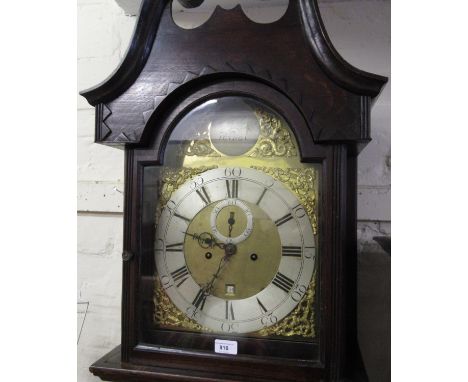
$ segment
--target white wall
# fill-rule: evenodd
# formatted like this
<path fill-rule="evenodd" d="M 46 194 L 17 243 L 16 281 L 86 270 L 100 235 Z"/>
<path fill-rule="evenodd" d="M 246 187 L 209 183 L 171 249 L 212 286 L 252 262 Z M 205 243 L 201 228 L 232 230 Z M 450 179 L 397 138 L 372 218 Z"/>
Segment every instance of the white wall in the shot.
<path fill-rule="evenodd" d="M 123 151 L 94 143 L 94 111 L 82 97 L 78 96 L 78 113 L 78 299 L 78 333 L 82 332 L 78 344 L 78 382 L 99 381 L 88 372 L 89 365 L 120 342 L 120 320 L 123 184 Z M 320 3 L 323 18 L 331 38 L 338 51 L 352 64 L 362 69 L 388 76 L 390 72 L 390 2 L 373 0 L 361 1 L 328 0 Z M 100 83 L 115 69 L 125 53 L 135 22 L 135 17 L 127 16 L 114 0 L 78 0 L 78 88 L 82 90 Z M 359 208 L 360 232 L 364 245 L 380 232 L 390 233 L 390 82 L 373 108 L 372 121 L 372 141 L 361 154 L 359 161 Z"/>

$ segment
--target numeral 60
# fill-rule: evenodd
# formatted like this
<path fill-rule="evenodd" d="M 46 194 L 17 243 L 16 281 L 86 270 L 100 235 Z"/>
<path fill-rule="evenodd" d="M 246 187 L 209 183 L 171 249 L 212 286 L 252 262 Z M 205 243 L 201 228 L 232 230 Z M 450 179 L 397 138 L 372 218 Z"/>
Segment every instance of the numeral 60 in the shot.
<path fill-rule="evenodd" d="M 230 177 L 232 176 L 237 177 L 241 176 L 242 172 L 241 168 L 226 168 L 225 171 L 225 176 Z"/>

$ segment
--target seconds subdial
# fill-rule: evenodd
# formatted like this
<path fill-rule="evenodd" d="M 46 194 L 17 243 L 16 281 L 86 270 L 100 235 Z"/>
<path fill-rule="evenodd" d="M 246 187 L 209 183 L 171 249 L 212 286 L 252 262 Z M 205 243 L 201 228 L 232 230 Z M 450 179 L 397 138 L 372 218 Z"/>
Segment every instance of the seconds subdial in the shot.
<path fill-rule="evenodd" d="M 254 221 L 253 220 L 253 215 L 246 203 L 238 199 L 230 199 L 232 198 L 223 200 L 214 207 L 211 213 L 210 220 L 210 224 L 211 230 L 215 238 L 224 243 L 237 244 L 245 240 L 249 237 L 253 230 Z"/>

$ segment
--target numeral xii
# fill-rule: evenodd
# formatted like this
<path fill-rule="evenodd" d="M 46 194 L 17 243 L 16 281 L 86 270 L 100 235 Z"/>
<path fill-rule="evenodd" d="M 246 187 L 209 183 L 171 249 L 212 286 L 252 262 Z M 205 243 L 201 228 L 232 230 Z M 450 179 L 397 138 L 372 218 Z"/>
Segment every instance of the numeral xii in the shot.
<path fill-rule="evenodd" d="M 229 180 L 227 178 L 226 182 L 226 186 L 228 198 L 238 198 L 239 182 L 239 181 L 235 179 Z"/>

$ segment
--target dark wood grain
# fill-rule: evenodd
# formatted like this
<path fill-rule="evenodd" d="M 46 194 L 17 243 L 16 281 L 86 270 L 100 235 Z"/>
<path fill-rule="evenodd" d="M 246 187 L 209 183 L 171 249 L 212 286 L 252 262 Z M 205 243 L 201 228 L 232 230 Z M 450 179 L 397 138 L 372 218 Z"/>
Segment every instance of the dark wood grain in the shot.
<path fill-rule="evenodd" d="M 230 11 L 217 7 L 209 20 L 200 27 L 185 31 L 173 22 L 170 10 L 170 2 L 165 0 L 145 0 L 128 53 L 118 70 L 109 79 L 99 86 L 81 93 L 93 105 L 97 106 L 98 131 L 96 141 L 111 145 L 144 144 L 146 123 L 152 114 L 157 114 L 162 101 L 175 90 L 188 91 L 198 79 L 249 78 L 272 86 L 291 99 L 301 110 L 312 130 L 315 142 L 359 141 L 366 144 L 370 138 L 368 124 L 362 111 L 364 105 L 377 96 L 386 81 L 384 77 L 363 72 L 346 63 L 334 49 L 326 33 L 315 0 L 291 1 L 286 14 L 278 21 L 268 24 L 257 24 L 248 19 L 239 6 Z M 102 113 L 105 109 L 111 113 Z"/>
<path fill-rule="evenodd" d="M 165 382 L 173 381 L 182 382 L 217 382 L 221 381 L 219 374 L 215 374 L 205 368 L 201 370 L 194 370 L 187 368 L 182 368 L 176 369 L 167 367 L 155 366 L 146 366 L 126 363 L 121 361 L 121 347 L 118 346 L 96 362 L 90 367 L 90 371 L 95 375 L 106 381 L 139 382 L 152 382 L 156 381 Z M 233 382 L 268 382 L 272 380 L 268 378 L 252 376 L 244 377 L 228 372 L 223 375 L 222 381 Z M 294 382 L 297 380 L 288 378 L 281 380 L 285 382 Z"/>
<path fill-rule="evenodd" d="M 80 92 L 87 100 L 93 106 L 111 101 L 126 91 L 137 79 L 147 61 L 150 54 L 157 30 L 159 20 L 168 2 L 167 0 L 143 0 L 140 10 L 141 17 L 139 17 L 126 55 L 115 72 L 113 72 L 109 78 L 94 87 Z"/>

